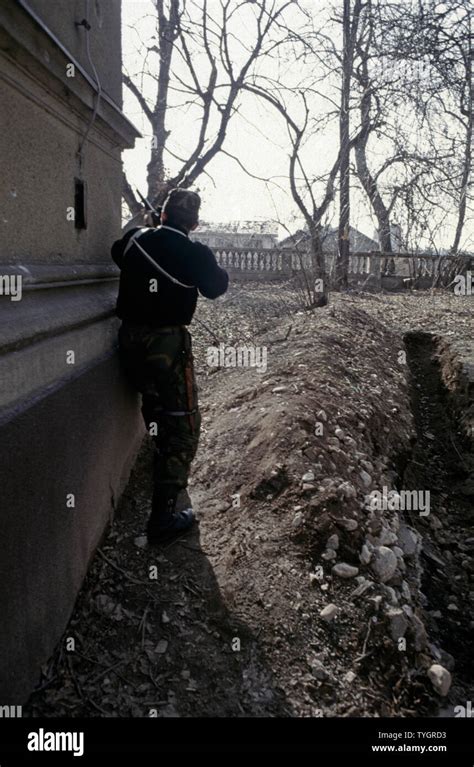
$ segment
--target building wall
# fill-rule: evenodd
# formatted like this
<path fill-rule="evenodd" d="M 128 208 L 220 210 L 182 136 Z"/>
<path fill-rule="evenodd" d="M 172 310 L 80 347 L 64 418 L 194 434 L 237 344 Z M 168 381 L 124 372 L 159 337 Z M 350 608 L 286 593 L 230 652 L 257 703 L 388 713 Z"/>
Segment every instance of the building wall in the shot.
<path fill-rule="evenodd" d="M 122 85 L 121 70 L 117 65 L 121 52 L 121 0 L 27 0 L 28 4 L 40 17 L 73 55 L 91 74 L 85 43 L 84 30 L 78 25 L 85 17 L 96 34 L 92 35 L 90 41 L 90 53 L 107 91 L 120 108 L 122 104 Z"/>
<path fill-rule="evenodd" d="M 0 168 L 0 314 L 0 438 L 3 448 L 0 466 L 2 535 L 0 539 L 0 705 L 23 703 L 39 678 L 40 668 L 61 638 L 90 559 L 123 488 L 143 434 L 137 397 L 124 383 L 116 357 L 117 325 L 114 308 L 119 276 L 110 259 L 110 245 L 121 232 L 121 150 L 132 145 L 138 133 L 120 111 L 121 95 L 120 3 L 116 0 L 97 3 L 93 0 L 27 0 L 3 0 L 0 9 Z M 75 178 L 86 184 L 87 228 L 77 228 L 71 213 L 75 207 Z M 75 25 L 86 16 L 90 23 L 90 50 L 104 91 L 99 103 L 85 52 L 85 30 Z M 21 292 L 14 301 L 9 288 L 21 279 Z M 89 131 L 82 155 L 77 154 L 85 132 Z"/>

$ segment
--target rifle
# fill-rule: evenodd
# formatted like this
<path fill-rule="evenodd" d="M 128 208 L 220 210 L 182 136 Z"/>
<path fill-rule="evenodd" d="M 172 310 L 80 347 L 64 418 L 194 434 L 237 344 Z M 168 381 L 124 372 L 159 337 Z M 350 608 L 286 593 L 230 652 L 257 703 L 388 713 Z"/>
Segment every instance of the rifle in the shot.
<path fill-rule="evenodd" d="M 143 196 L 137 188 L 137 193 L 141 201 L 149 214 L 151 215 L 153 224 L 155 226 L 159 225 L 161 221 L 161 207 L 155 208 L 149 200 L 149 199 Z"/>

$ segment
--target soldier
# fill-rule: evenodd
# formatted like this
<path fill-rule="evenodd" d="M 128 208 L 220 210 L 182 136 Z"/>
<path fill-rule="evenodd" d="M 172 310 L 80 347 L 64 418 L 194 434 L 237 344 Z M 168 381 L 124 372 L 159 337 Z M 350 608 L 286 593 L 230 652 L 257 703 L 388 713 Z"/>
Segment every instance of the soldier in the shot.
<path fill-rule="evenodd" d="M 142 412 L 147 428 L 153 436 L 155 446 L 152 509 L 147 526 L 147 537 L 150 544 L 169 541 L 188 530 L 195 520 L 192 508 L 176 511 L 178 493 L 187 487 L 189 472 L 198 445 L 200 422 L 190 334 L 187 327 L 191 322 L 197 303 L 198 293 L 213 300 L 227 291 L 229 275 L 217 263 L 213 253 L 207 246 L 189 239 L 189 232 L 197 228 L 200 199 L 198 194 L 187 190 L 173 189 L 165 200 L 161 215 L 161 225 L 154 228 L 133 228 L 112 245 L 112 257 L 121 270 L 117 310 L 122 322 L 119 332 L 119 348 L 122 365 L 129 380 L 142 395 Z"/>

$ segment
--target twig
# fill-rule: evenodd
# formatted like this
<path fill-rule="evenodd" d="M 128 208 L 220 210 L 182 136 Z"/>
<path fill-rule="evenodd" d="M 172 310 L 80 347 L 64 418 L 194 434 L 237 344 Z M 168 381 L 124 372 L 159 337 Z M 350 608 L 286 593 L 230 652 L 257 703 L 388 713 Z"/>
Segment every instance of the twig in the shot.
<path fill-rule="evenodd" d="M 142 581 L 130 575 L 123 569 L 111 560 L 105 555 L 101 549 L 97 549 L 97 552 L 102 559 L 106 562 L 114 569 L 119 572 L 128 580 L 136 585 L 143 585 L 148 586 L 150 585 L 147 581 Z"/>
<path fill-rule="evenodd" d="M 77 693 L 80 698 L 84 701 L 85 699 L 80 685 L 74 672 L 71 656 L 68 653 L 67 658 L 67 663 L 72 680 Z"/>
<path fill-rule="evenodd" d="M 141 631 L 141 644 L 142 648 L 144 647 L 145 637 L 146 628 L 147 624 L 146 618 L 149 611 L 149 603 L 147 603 L 142 617 L 138 626 L 137 633 Z"/>
<path fill-rule="evenodd" d="M 92 679 L 88 680 L 88 683 L 92 685 L 94 684 L 106 674 L 110 671 L 114 670 L 116 667 L 124 663 L 126 661 L 123 659 L 119 659 L 121 660 L 117 661 L 113 664 L 104 669 L 98 674 L 94 677 Z"/>
<path fill-rule="evenodd" d="M 354 660 L 358 663 L 361 662 L 364 658 L 371 654 L 372 653 L 366 653 L 366 649 L 372 626 L 372 617 L 371 617 L 368 622 L 368 626 L 362 649 L 362 653 Z"/>

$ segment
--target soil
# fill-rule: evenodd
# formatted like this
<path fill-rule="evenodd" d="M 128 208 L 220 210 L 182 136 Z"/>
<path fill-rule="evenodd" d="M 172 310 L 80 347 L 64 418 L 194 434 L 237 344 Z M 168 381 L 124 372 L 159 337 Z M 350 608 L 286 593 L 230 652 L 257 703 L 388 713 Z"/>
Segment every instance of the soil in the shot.
<path fill-rule="evenodd" d="M 290 284 L 282 285 L 236 285 L 217 302 L 201 302 L 193 332 L 203 420 L 201 442 L 189 489 L 200 523 L 188 536 L 165 547 L 149 548 L 142 536 L 150 506 L 152 446 L 146 439 L 111 526 L 93 560 L 69 625 L 23 713 L 28 716 L 394 716 L 453 715 L 453 708 L 469 699 L 473 676 L 472 653 L 468 643 L 473 592 L 472 497 L 465 492 L 469 449 L 451 406 L 440 368 L 439 343 L 469 341 L 472 332 L 469 300 L 438 293 L 391 295 L 352 293 L 331 296 L 330 305 L 310 313 L 300 309 L 300 297 Z M 430 515 L 400 512 L 401 521 L 420 536 L 419 552 L 398 563 L 401 571 L 383 583 L 374 576 L 373 564 L 360 561 L 365 540 L 381 541 L 382 534 L 397 535 L 398 517 L 369 518 L 366 493 L 382 487 L 431 490 Z M 209 346 L 256 344 L 267 349 L 267 368 L 212 366 L 205 364 Z M 453 682 L 447 697 L 437 694 L 426 673 L 431 663 L 440 663 L 452 672 Z M 413 617 L 406 630 L 404 648 L 394 639 L 389 617 L 402 602 Z M 337 562 L 358 569 L 343 578 L 332 569 Z M 333 604 L 332 618 L 320 613 Z"/>

